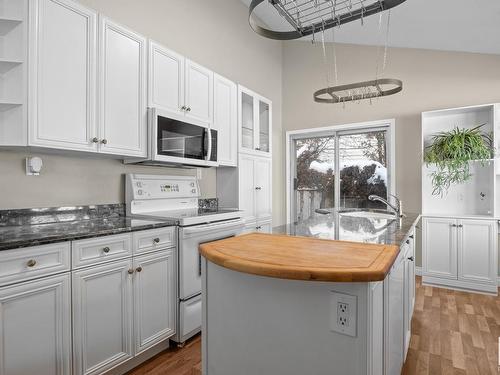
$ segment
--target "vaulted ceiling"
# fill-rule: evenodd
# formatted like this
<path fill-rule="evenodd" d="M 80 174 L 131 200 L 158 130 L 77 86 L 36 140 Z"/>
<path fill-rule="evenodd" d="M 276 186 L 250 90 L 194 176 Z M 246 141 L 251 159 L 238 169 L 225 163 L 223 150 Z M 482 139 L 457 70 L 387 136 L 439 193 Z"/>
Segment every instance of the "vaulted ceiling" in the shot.
<path fill-rule="evenodd" d="M 500 0 L 408 0 L 392 10 L 391 17 L 389 40 L 389 46 L 395 47 L 431 49 L 436 50 L 469 52 L 477 53 L 500 54 Z M 385 32 L 379 29 L 379 16 L 375 15 L 365 19 L 363 27 L 359 21 L 344 25 L 335 32 L 335 41 L 342 43 L 348 43 L 366 45 L 379 45 L 385 42 Z M 291 28 L 277 13 L 274 7 L 266 1 L 256 9 L 257 16 L 268 26 L 274 29 L 285 30 Z M 252 0 L 240 0 L 248 6 Z M 331 40 L 331 34 L 327 32 L 327 37 Z"/>

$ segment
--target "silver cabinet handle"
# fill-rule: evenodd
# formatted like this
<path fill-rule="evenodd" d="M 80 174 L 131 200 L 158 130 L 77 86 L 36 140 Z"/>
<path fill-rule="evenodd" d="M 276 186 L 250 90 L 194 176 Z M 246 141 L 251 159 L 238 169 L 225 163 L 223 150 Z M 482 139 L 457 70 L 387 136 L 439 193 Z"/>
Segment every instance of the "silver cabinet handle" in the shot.
<path fill-rule="evenodd" d="M 107 247 L 105 247 L 102 249 L 105 254 L 106 252 L 106 254 L 110 252 L 110 248 L 106 246 Z"/>
<path fill-rule="evenodd" d="M 92 138 L 92 142 L 95 143 L 99 143 L 99 139 L 97 137 L 93 137 L 95 138 Z"/>
<path fill-rule="evenodd" d="M 103 144 L 107 144 L 109 142 L 105 139 L 104 139 L 100 142 Z"/>
<path fill-rule="evenodd" d="M 31 268 L 35 266 L 37 264 L 36 260 L 32 259 L 31 259 L 27 262 L 27 266 Z"/>

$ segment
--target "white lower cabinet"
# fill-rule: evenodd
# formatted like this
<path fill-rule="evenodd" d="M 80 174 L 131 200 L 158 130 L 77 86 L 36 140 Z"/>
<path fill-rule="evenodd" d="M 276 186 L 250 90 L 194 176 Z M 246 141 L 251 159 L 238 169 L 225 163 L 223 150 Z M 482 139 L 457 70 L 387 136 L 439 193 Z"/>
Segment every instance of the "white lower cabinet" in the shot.
<path fill-rule="evenodd" d="M 174 248 L 98 266 L 91 267 L 73 272 L 73 326 L 74 374 L 101 374 L 125 362 L 171 336 L 175 333 L 175 310 L 176 292 Z"/>
<path fill-rule="evenodd" d="M 498 251 L 497 247 L 498 225 L 496 220 L 459 218 L 442 218 L 428 217 L 423 219 L 423 283 L 451 287 L 460 289 L 482 291 L 497 294 L 497 264 Z"/>
<path fill-rule="evenodd" d="M 131 258 L 101 266 L 93 267 L 74 272 L 72 276 L 73 286 L 73 334 L 74 374 L 100 374 L 124 362 L 133 357 L 132 333 L 133 321 L 133 296 L 132 281 L 134 274 Z"/>
<path fill-rule="evenodd" d="M 385 326 L 385 375 L 400 375 L 404 360 L 404 308 L 405 262 L 402 253 L 396 260 L 385 282 L 385 314 L 384 318 Z"/>
<path fill-rule="evenodd" d="M 8 287 L 0 288 L 0 314 L 1 318 L 0 331 L 0 375 L 24 375 L 28 374 L 47 375 L 71 375 L 71 338 L 70 277 L 69 272 L 61 275 L 45 278 L 35 281 L 21 283 Z"/>
<path fill-rule="evenodd" d="M 402 250 L 404 254 L 404 273 L 405 277 L 404 292 L 404 358 L 406 359 L 407 354 L 411 337 L 411 322 L 413 313 L 415 298 L 415 252 L 414 233 L 412 232 L 404 245 L 403 244 Z"/>
<path fill-rule="evenodd" d="M 176 283 L 174 270 L 175 262 L 173 249 L 156 253 L 141 256 L 134 259 L 134 320 L 135 354 L 139 354 L 165 339 L 171 336 L 175 333 L 175 305 L 173 302 L 175 298 L 175 289 Z"/>

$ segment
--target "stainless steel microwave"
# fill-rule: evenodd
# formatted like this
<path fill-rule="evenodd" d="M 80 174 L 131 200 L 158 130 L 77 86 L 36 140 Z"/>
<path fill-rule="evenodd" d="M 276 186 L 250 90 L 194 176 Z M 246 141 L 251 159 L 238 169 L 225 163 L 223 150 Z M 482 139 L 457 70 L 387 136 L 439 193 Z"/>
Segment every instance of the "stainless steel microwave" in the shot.
<path fill-rule="evenodd" d="M 150 108 L 148 113 L 149 133 L 149 141 L 148 160 L 141 163 L 159 165 L 163 164 L 170 165 L 178 165 L 202 167 L 214 167 L 218 166 L 217 157 L 217 130 L 211 128 L 210 124 L 197 121 L 193 119 L 187 119 L 184 115 L 180 115 L 157 108 Z"/>

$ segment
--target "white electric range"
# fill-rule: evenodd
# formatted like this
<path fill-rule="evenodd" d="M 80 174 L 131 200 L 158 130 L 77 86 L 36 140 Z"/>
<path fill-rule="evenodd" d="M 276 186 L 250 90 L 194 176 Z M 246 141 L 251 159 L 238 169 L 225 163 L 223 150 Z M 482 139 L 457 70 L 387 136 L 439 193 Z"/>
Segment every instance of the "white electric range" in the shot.
<path fill-rule="evenodd" d="M 178 302 L 176 334 L 172 340 L 181 343 L 201 331 L 201 257 L 198 250 L 199 244 L 239 235 L 243 229 L 242 211 L 236 210 L 199 209 L 200 188 L 196 177 L 190 176 L 173 176 L 129 174 L 126 177 L 126 203 L 127 215 L 142 218 L 172 220 L 177 226 Z"/>

